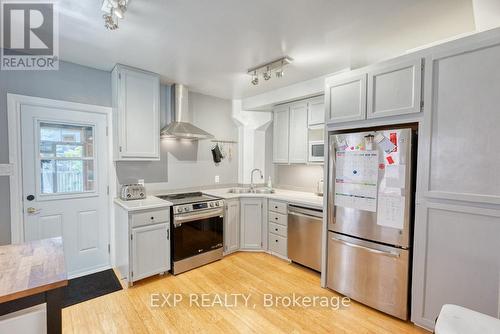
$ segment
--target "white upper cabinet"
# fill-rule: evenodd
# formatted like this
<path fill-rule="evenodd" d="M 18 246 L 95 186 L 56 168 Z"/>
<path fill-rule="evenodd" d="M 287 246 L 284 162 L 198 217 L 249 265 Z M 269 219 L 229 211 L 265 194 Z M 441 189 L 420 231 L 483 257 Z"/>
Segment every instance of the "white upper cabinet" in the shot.
<path fill-rule="evenodd" d="M 120 65 L 116 65 L 112 74 L 113 106 L 113 119 L 115 139 L 115 152 L 114 156 L 115 160 L 160 160 L 160 116 L 159 112 L 160 106 L 160 80 L 157 74 L 152 73 Z"/>
<path fill-rule="evenodd" d="M 274 109 L 273 134 L 273 163 L 289 163 L 289 106 L 287 105 L 285 106 L 281 106 Z"/>
<path fill-rule="evenodd" d="M 334 77 L 326 79 L 326 90 L 325 90 L 327 109 L 329 114 L 328 116 L 331 121 L 336 122 L 341 122 L 361 120 L 366 119 L 366 98 L 367 76 L 365 73 L 360 75 L 342 75 L 340 78 Z"/>
<path fill-rule="evenodd" d="M 367 118 L 373 118 L 421 112 L 421 97 L 422 59 L 413 59 L 408 61 L 391 66 L 384 65 L 378 66 L 368 73 Z"/>
<path fill-rule="evenodd" d="M 300 102 L 290 105 L 290 112 L 289 121 L 290 125 L 289 146 L 289 163 L 306 163 L 308 158 L 308 113 L 307 102 Z"/>
<path fill-rule="evenodd" d="M 309 100 L 308 103 L 308 126 L 312 126 L 324 124 L 325 120 L 325 113 L 324 96 L 320 96 Z"/>

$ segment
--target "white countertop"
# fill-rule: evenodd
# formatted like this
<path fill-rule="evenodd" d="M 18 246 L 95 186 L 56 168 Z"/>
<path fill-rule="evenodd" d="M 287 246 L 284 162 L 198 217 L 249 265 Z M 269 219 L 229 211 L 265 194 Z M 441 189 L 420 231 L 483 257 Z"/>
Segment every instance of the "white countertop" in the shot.
<path fill-rule="evenodd" d="M 266 198 L 284 201 L 288 202 L 289 204 L 293 204 L 300 205 L 317 209 L 323 209 L 323 197 L 312 193 L 293 191 L 289 190 L 275 189 L 275 193 L 271 194 L 237 193 L 229 193 L 229 188 L 223 188 L 221 189 L 215 189 L 203 190 L 202 192 L 209 195 L 220 197 L 225 199 L 236 198 L 246 198 L 250 197 L 259 198 Z"/>
<path fill-rule="evenodd" d="M 135 211 L 151 209 L 167 207 L 174 205 L 170 202 L 154 196 L 148 196 L 143 200 L 135 200 L 125 201 L 115 197 L 114 202 L 123 208 L 128 211 Z"/>

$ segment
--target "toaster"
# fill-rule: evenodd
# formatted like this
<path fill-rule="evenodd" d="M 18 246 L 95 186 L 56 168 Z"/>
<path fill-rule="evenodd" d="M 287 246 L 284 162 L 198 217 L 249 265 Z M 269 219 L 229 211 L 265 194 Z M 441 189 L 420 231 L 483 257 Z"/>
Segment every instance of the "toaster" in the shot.
<path fill-rule="evenodd" d="M 121 199 L 126 201 L 130 200 L 134 200 L 145 199 L 146 197 L 146 191 L 144 185 L 140 184 L 126 184 L 121 187 L 120 197 Z"/>

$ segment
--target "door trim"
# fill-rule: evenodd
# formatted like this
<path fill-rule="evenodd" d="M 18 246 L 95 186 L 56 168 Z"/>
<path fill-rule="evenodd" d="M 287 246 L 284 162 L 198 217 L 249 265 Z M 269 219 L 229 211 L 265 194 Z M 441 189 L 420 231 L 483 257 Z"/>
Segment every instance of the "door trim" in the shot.
<path fill-rule="evenodd" d="M 21 106 L 26 105 L 41 107 L 45 107 L 75 111 L 92 113 L 105 114 L 107 119 L 108 133 L 108 163 L 106 164 L 108 171 L 108 180 L 110 192 L 108 198 L 108 215 L 110 223 L 109 228 L 109 235 L 111 247 L 110 262 L 114 264 L 114 241 L 113 234 L 114 210 L 111 210 L 116 191 L 116 175 L 113 171 L 112 138 L 112 108 L 108 107 L 57 100 L 29 96 L 7 93 L 7 100 L 9 153 L 9 163 L 12 167 L 12 171 L 10 177 L 10 202 L 11 224 L 11 243 L 14 244 L 24 242 L 23 198 L 22 170 L 21 139 Z"/>

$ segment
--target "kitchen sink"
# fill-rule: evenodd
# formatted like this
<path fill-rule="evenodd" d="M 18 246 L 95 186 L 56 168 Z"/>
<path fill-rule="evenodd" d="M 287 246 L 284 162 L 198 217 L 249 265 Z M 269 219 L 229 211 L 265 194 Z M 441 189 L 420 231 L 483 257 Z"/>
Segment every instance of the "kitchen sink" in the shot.
<path fill-rule="evenodd" d="M 243 193 L 251 193 L 251 189 L 249 188 L 232 188 L 227 192 L 232 193 L 238 194 Z"/>
<path fill-rule="evenodd" d="M 271 194 L 275 192 L 275 190 L 274 189 L 262 188 L 257 188 L 253 189 L 249 188 L 232 188 L 227 192 L 231 193 L 240 194 L 250 193 L 261 194 Z"/>

